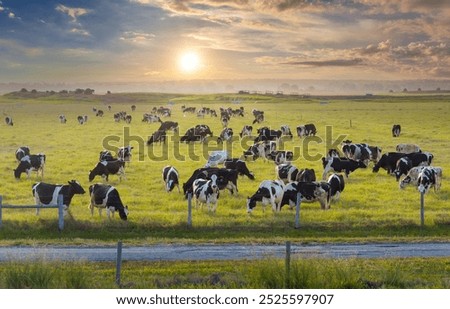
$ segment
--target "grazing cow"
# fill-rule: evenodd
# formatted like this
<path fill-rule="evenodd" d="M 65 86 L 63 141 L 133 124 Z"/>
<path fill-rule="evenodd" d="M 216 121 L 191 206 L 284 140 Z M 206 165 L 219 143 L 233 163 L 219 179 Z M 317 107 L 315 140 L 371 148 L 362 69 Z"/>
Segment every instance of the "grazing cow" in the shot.
<path fill-rule="evenodd" d="M 327 153 L 326 158 L 336 157 L 339 158 L 340 156 L 340 154 L 338 150 L 336 149 L 330 149 Z"/>
<path fill-rule="evenodd" d="M 350 173 L 355 171 L 356 169 L 361 168 L 366 168 L 367 166 L 361 161 L 357 161 L 349 159 L 350 160 L 344 160 L 335 157 L 329 158 L 322 157 L 322 161 L 324 169 L 322 177 L 323 180 L 326 180 L 327 174 L 330 172 L 345 172 L 346 177 L 348 177 Z"/>
<path fill-rule="evenodd" d="M 227 117 L 223 117 L 222 115 L 221 120 L 222 127 L 226 128 L 227 126 L 228 128 L 229 120 L 231 120 Z"/>
<path fill-rule="evenodd" d="M 339 200 L 341 192 L 343 192 L 345 185 L 344 177 L 342 175 L 338 174 L 331 174 L 327 181 L 330 186 L 330 195 L 331 199 L 335 201 Z"/>
<path fill-rule="evenodd" d="M 160 117 L 156 115 L 146 113 L 142 115 L 144 116 L 143 117 L 142 122 L 152 123 L 157 122 L 161 122 Z"/>
<path fill-rule="evenodd" d="M 41 154 L 33 155 L 27 155 L 23 157 L 20 161 L 18 166 L 14 171 L 14 175 L 16 179 L 20 179 L 20 177 L 22 173 L 26 173 L 29 180 L 30 176 L 30 175 L 32 171 L 36 171 L 37 175 L 41 174 L 41 178 L 43 179 L 44 175 L 44 169 L 46 158 L 45 154 L 39 153 Z"/>
<path fill-rule="evenodd" d="M 132 111 L 134 112 L 136 109 L 136 105 L 132 105 L 131 108 Z"/>
<path fill-rule="evenodd" d="M 23 157 L 30 155 L 30 150 L 28 146 L 21 146 L 16 150 L 15 155 L 17 161 L 20 162 Z"/>
<path fill-rule="evenodd" d="M 420 172 L 427 166 L 418 166 L 410 169 L 406 177 L 399 182 L 399 185 L 400 189 L 404 189 L 407 185 L 412 185 L 417 186 L 418 184 L 418 180 Z M 442 177 L 442 173 L 443 169 L 440 167 L 430 167 L 432 166 L 426 168 L 433 168 L 435 171 L 436 179 L 438 179 L 437 184 L 439 189 L 440 187 Z"/>
<path fill-rule="evenodd" d="M 196 111 L 196 107 L 188 107 L 182 106 L 182 110 L 183 114 L 190 113 L 194 113 L 194 115 Z"/>
<path fill-rule="evenodd" d="M 432 162 L 434 156 L 430 153 L 426 152 L 422 153 L 415 153 L 405 154 L 405 156 L 399 159 L 396 164 L 396 168 L 393 173 L 396 177 L 396 180 L 399 181 L 401 175 L 407 175 L 408 171 L 413 167 L 422 166 L 429 166 Z"/>
<path fill-rule="evenodd" d="M 440 178 L 437 174 L 437 172 L 434 168 L 430 167 L 425 167 L 419 172 L 417 183 L 418 187 L 417 187 L 419 192 L 422 193 L 427 193 L 432 186 L 434 187 L 434 191 L 436 192 L 440 189 L 441 183 Z"/>
<path fill-rule="evenodd" d="M 178 132 L 179 126 L 178 127 L 178 122 L 169 121 L 161 122 L 160 120 L 161 124 L 158 130 L 161 131 L 169 131 Z"/>
<path fill-rule="evenodd" d="M 286 136 L 290 139 L 294 138 L 293 137 L 293 135 L 288 125 L 282 125 L 280 129 L 282 134 L 280 135 L 282 136 Z"/>
<path fill-rule="evenodd" d="M 59 119 L 60 123 L 65 124 L 67 121 L 66 117 L 64 116 L 66 115 L 59 115 Z"/>
<path fill-rule="evenodd" d="M 163 180 L 165 184 L 165 189 L 167 192 L 171 192 L 174 188 L 176 185 L 178 189 L 179 194 L 180 193 L 179 180 L 179 174 L 175 167 L 168 165 L 163 168 L 162 173 Z"/>
<path fill-rule="evenodd" d="M 291 182 L 284 187 L 284 192 L 282 201 L 281 206 L 285 205 L 289 205 L 290 209 L 296 206 L 298 193 L 300 193 L 301 201 L 304 202 L 313 202 L 317 201 L 321 204 L 321 209 L 329 209 L 330 205 L 330 186 L 326 182 L 321 183 L 317 182 Z"/>
<path fill-rule="evenodd" d="M 399 181 L 400 177 L 403 175 L 407 175 L 410 169 L 413 167 L 411 159 L 410 159 L 407 157 L 401 157 L 396 163 L 396 168 L 393 172 L 393 173 L 396 177 L 396 180 Z"/>
<path fill-rule="evenodd" d="M 399 137 L 399 136 L 401 132 L 401 125 L 397 124 L 394 124 L 392 128 L 392 136 L 395 137 Z"/>
<path fill-rule="evenodd" d="M 396 147 L 396 151 L 400 153 L 404 153 L 409 154 L 407 153 L 421 152 L 421 150 L 419 146 L 414 144 L 398 144 Z"/>
<path fill-rule="evenodd" d="M 251 136 L 253 128 L 252 126 L 248 125 L 244 125 L 244 127 L 243 128 L 239 134 L 239 135 L 241 138 L 245 136 Z"/>
<path fill-rule="evenodd" d="M 254 180 L 255 178 L 253 173 L 249 171 L 245 161 L 244 161 L 240 159 L 235 158 L 231 159 L 226 159 L 224 162 L 224 167 L 227 169 L 236 170 L 238 173 L 238 175 L 244 175 L 248 177 L 249 179 Z"/>
<path fill-rule="evenodd" d="M 219 187 L 217 183 L 218 176 L 213 174 L 209 180 L 201 178 L 197 179 L 193 182 L 192 189 L 196 202 L 196 208 L 200 204 L 206 204 L 209 211 L 216 212 L 217 204 L 219 196 Z M 212 203 L 212 208 L 211 206 Z"/>
<path fill-rule="evenodd" d="M 71 180 L 65 185 L 57 185 L 45 183 L 41 182 L 33 184 L 32 189 L 32 193 L 35 199 L 36 206 L 37 205 L 45 207 L 48 206 L 53 206 L 57 205 L 58 201 L 58 195 L 63 195 L 63 205 L 64 215 L 66 215 L 72 199 L 75 194 L 83 194 L 86 192 L 82 187 L 79 182 L 75 180 Z M 39 208 L 36 209 L 36 214 L 39 215 Z"/>
<path fill-rule="evenodd" d="M 377 173 L 379 171 L 380 167 L 386 170 L 388 174 L 392 174 L 394 171 L 396 167 L 397 161 L 401 158 L 405 156 L 405 153 L 392 152 L 388 152 L 388 153 L 383 154 L 380 159 L 375 165 L 373 168 L 373 172 Z"/>
<path fill-rule="evenodd" d="M 299 172 L 298 168 L 293 165 L 289 164 L 280 164 L 275 167 L 275 172 L 277 176 L 277 178 L 287 184 L 287 183 L 295 181 Z"/>
<path fill-rule="evenodd" d="M 306 169 L 302 169 L 298 170 L 298 172 L 295 178 L 295 181 L 300 182 L 312 182 L 316 181 L 315 169 L 314 171 L 314 169 L 304 168 Z"/>
<path fill-rule="evenodd" d="M 130 115 L 126 115 L 124 120 L 126 120 L 124 121 L 128 124 L 130 124 L 132 120 L 132 116 Z"/>
<path fill-rule="evenodd" d="M 273 160 L 275 164 L 279 165 L 280 164 L 285 164 L 291 162 L 293 159 L 293 153 L 292 151 L 280 150 L 275 150 L 277 151 L 273 151 L 267 155 L 267 157 L 269 160 Z"/>
<path fill-rule="evenodd" d="M 250 146 L 248 150 L 243 152 L 244 157 L 247 159 L 247 158 L 251 158 L 255 160 L 258 158 L 263 158 L 264 160 L 268 160 L 269 154 L 276 150 L 276 142 L 272 141 L 265 141 L 263 142 L 259 142 L 251 146 Z"/>
<path fill-rule="evenodd" d="M 147 144 L 148 146 L 154 143 L 158 143 L 157 142 L 161 143 L 165 143 L 167 135 L 166 136 L 166 131 L 156 130 L 149 138 L 147 142 Z"/>
<path fill-rule="evenodd" d="M 77 120 L 80 125 L 83 125 L 85 122 L 85 118 L 83 116 L 79 116 L 78 115 Z"/>
<path fill-rule="evenodd" d="M 127 220 L 129 212 L 128 211 L 128 206 L 124 206 L 120 197 L 119 193 L 116 188 L 110 185 L 102 184 L 94 184 L 89 186 L 90 200 L 90 204 L 89 206 L 92 216 L 94 211 L 94 207 L 98 207 L 99 215 L 102 216 L 101 211 L 105 207 L 108 219 L 110 219 L 112 212 L 112 218 L 117 210 L 121 219 L 125 221 Z"/>
<path fill-rule="evenodd" d="M 233 129 L 231 128 L 224 128 L 220 134 L 220 136 L 218 138 L 218 143 L 223 143 L 223 141 L 224 141 L 228 142 L 232 140 L 233 134 Z"/>
<path fill-rule="evenodd" d="M 264 207 L 263 210 L 264 211 L 266 205 L 271 204 L 273 212 L 280 212 L 283 196 L 284 190 L 284 186 L 282 182 L 278 180 L 263 180 L 260 184 L 255 194 L 247 198 L 247 212 L 251 213 L 253 209 L 256 205 L 256 202 L 261 202 Z"/>
<path fill-rule="evenodd" d="M 108 105 L 108 111 L 111 111 L 112 108 L 111 105 Z"/>
<path fill-rule="evenodd" d="M 223 164 L 228 157 L 228 151 L 224 150 L 218 150 L 216 151 L 212 151 L 209 155 L 208 160 L 205 166 L 206 168 L 209 167 L 215 167 L 220 164 Z"/>
<path fill-rule="evenodd" d="M 6 125 L 11 126 L 13 126 L 14 125 L 12 117 L 8 116 L 6 118 L 5 116 L 5 121 Z"/>
<path fill-rule="evenodd" d="M 183 191 L 186 198 L 189 193 L 192 193 L 192 185 L 195 180 L 202 178 L 207 180 L 211 179 L 212 174 L 218 176 L 217 183 L 220 190 L 228 189 L 231 194 L 237 194 L 238 192 L 237 184 L 238 174 L 237 170 L 233 170 L 229 169 L 212 167 L 214 168 L 200 168 L 195 170 L 191 176 L 183 185 Z"/>
<path fill-rule="evenodd" d="M 93 170 L 90 171 L 89 177 L 89 181 L 92 182 L 96 175 L 97 176 L 101 176 L 107 182 L 110 174 L 114 175 L 118 174 L 120 182 L 122 179 L 122 177 L 126 178 L 125 173 L 124 166 L 125 168 L 125 162 L 122 160 L 115 160 L 113 161 L 102 161 L 97 163 Z"/>
<path fill-rule="evenodd" d="M 131 160 L 132 155 L 131 151 L 135 148 L 129 145 L 127 146 L 121 147 L 119 148 L 117 153 L 118 159 L 126 162 L 130 162 Z"/>
<path fill-rule="evenodd" d="M 306 125 L 301 125 L 296 128 L 298 137 L 301 138 L 304 136 L 315 136 L 317 132 L 317 130 L 314 124 L 304 124 Z"/>
<path fill-rule="evenodd" d="M 263 127 L 259 129 L 258 128 L 257 133 L 258 135 L 254 141 L 254 143 L 257 143 L 261 141 L 278 141 L 280 138 L 282 134 L 282 131 L 280 130 L 271 130 L 271 129 L 267 127 Z"/>
<path fill-rule="evenodd" d="M 191 128 L 186 131 L 185 135 L 180 138 L 180 142 L 186 142 L 186 143 L 198 141 L 205 142 L 206 140 L 207 135 L 212 136 L 213 136 L 213 134 L 208 125 L 196 125 L 195 127 Z"/>
<path fill-rule="evenodd" d="M 255 118 L 252 124 L 259 123 L 263 122 L 264 120 L 264 111 L 260 111 L 253 109 L 252 112 Z"/>
<path fill-rule="evenodd" d="M 363 144 L 344 143 L 342 150 L 346 158 L 359 161 L 363 161 L 365 165 L 368 165 L 369 161 L 373 161 L 375 164 L 380 159 L 381 155 L 381 148 L 376 146 L 369 146 L 368 144 L 362 143 Z"/>
<path fill-rule="evenodd" d="M 113 161 L 118 159 L 114 158 L 111 152 L 107 150 L 101 150 L 99 156 L 99 162 L 104 161 Z"/>
<path fill-rule="evenodd" d="M 104 113 L 102 110 L 97 110 L 96 115 L 96 117 L 103 117 Z"/>

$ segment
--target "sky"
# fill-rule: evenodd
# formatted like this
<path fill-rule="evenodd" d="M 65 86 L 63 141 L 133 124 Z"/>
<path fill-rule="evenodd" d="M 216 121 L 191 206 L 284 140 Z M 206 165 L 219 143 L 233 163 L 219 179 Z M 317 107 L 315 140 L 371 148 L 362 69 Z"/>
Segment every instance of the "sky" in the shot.
<path fill-rule="evenodd" d="M 196 0 L 192 1 L 164 0 L 0 0 L 0 83 L 61 83 L 99 82 L 110 83 L 146 83 L 166 81 L 262 79 L 369 80 L 392 80 L 415 79 L 450 80 L 450 0 L 285 0 Z M 193 64 L 179 63 L 183 57 L 191 60 Z M 187 57 L 188 52 L 195 57 Z"/>

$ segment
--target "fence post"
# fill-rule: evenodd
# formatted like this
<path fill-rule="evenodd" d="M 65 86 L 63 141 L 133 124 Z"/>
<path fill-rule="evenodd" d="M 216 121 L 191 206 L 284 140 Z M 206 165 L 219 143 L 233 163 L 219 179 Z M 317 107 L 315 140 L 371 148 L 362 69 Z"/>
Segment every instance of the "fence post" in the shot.
<path fill-rule="evenodd" d="M 289 288 L 290 284 L 290 268 L 291 250 L 291 243 L 290 241 L 286 241 L 286 248 L 285 267 L 286 272 L 285 277 L 285 288 Z"/>
<path fill-rule="evenodd" d="M 64 226 L 64 218 L 63 199 L 63 195 L 59 193 L 57 201 L 58 207 L 58 228 L 60 232 L 63 230 Z"/>
<path fill-rule="evenodd" d="M 115 281 L 118 286 L 120 286 L 121 282 L 121 273 L 122 255 L 122 241 L 118 241 L 117 247 L 116 266 L 116 277 Z"/>
<path fill-rule="evenodd" d="M 421 228 L 425 227 L 424 226 L 424 192 L 421 192 L 420 195 L 420 200 L 421 206 L 420 210 L 421 224 Z"/>
<path fill-rule="evenodd" d="M 0 195 L 0 229 L 2 226 L 2 195 Z"/>
<path fill-rule="evenodd" d="M 192 227 L 192 194 L 190 193 L 188 193 L 188 214 L 187 223 L 188 227 Z"/>
<path fill-rule="evenodd" d="M 301 194 L 299 191 L 297 194 L 296 206 L 295 223 L 295 228 L 298 229 L 300 228 L 300 210 L 301 198 Z"/>

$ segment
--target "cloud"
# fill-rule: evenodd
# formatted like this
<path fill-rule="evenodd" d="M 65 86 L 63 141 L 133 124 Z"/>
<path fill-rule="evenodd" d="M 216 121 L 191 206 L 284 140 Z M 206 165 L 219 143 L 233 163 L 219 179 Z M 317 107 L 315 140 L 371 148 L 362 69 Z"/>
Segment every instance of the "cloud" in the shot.
<path fill-rule="evenodd" d="M 155 34 L 149 33 L 133 31 L 125 31 L 127 32 L 123 32 L 121 38 L 120 36 L 120 40 L 138 44 L 144 44 L 148 42 L 153 40 L 156 36 Z"/>
<path fill-rule="evenodd" d="M 353 59 L 335 59 L 329 60 L 307 61 L 294 61 L 282 63 L 280 64 L 295 65 L 305 66 L 320 67 L 345 67 L 362 65 L 363 63 L 363 59 L 357 58 Z"/>
<path fill-rule="evenodd" d="M 68 7 L 60 4 L 55 8 L 57 12 L 58 11 L 63 13 L 66 14 L 72 18 L 72 22 L 76 23 L 78 19 L 78 17 L 85 15 L 91 12 L 90 10 L 82 8 L 78 8 Z"/>

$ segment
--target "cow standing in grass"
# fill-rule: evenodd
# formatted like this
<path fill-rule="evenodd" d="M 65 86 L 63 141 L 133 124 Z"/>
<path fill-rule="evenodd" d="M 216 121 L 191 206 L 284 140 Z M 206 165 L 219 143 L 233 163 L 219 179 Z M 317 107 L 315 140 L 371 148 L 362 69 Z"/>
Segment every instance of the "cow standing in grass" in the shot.
<path fill-rule="evenodd" d="M 91 215 L 93 215 L 94 209 L 96 206 L 98 209 L 100 217 L 101 215 L 102 208 L 106 209 L 108 219 L 110 219 L 111 215 L 114 217 L 115 210 L 119 212 L 119 215 L 122 220 L 126 221 L 128 217 L 128 206 L 124 206 L 120 197 L 119 193 L 116 188 L 110 185 L 100 184 L 94 184 L 89 187 L 90 199 L 90 203 L 89 207 L 91 211 Z"/>
<path fill-rule="evenodd" d="M 163 180 L 165 184 L 165 191 L 170 192 L 174 189 L 175 185 L 178 189 L 179 194 L 180 193 L 179 180 L 179 174 L 175 167 L 168 165 L 163 168 L 162 173 Z"/>
<path fill-rule="evenodd" d="M 23 157 L 22 158 L 19 163 L 18 167 L 14 170 L 14 175 L 16 179 L 20 179 L 20 177 L 22 173 L 26 173 L 27 174 L 27 178 L 29 179 L 32 171 L 36 171 L 38 176 L 40 174 L 42 180 L 44 177 L 44 169 L 45 165 L 46 157 L 44 154 L 40 153 L 41 154 L 33 155 L 27 155 Z"/>
<path fill-rule="evenodd" d="M 264 210 L 266 205 L 270 204 L 272 208 L 273 212 L 280 212 L 281 209 L 284 190 L 284 186 L 282 182 L 278 180 L 263 180 L 260 184 L 256 192 L 252 196 L 247 198 L 247 212 L 251 213 L 257 202 L 261 202 L 264 208 L 262 209 Z"/>

